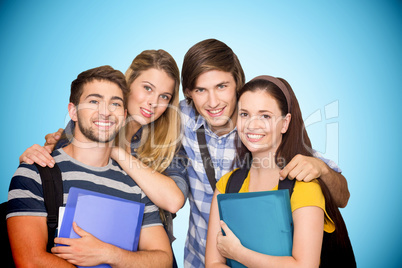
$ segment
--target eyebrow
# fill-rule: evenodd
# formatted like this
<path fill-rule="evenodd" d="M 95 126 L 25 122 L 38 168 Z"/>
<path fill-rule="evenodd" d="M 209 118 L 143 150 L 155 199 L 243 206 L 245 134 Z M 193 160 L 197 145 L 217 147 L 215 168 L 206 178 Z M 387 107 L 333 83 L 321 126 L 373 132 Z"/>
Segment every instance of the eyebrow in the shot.
<path fill-rule="evenodd" d="M 157 87 L 150 82 L 145 80 L 141 82 L 146 83 L 150 85 L 151 85 L 151 87 L 155 88 Z M 173 96 L 173 94 L 169 92 L 163 92 L 162 94 Z"/>
<path fill-rule="evenodd" d="M 228 84 L 231 82 L 229 81 L 224 81 L 220 82 L 213 86 L 216 87 L 222 85 Z M 207 89 L 204 87 L 196 87 L 198 86 L 194 87 L 194 91 L 196 89 Z"/>
<path fill-rule="evenodd" d="M 224 81 L 219 83 L 215 86 L 217 86 L 225 84 L 229 84 L 231 82 L 229 81 Z"/>
<path fill-rule="evenodd" d="M 274 113 L 268 110 L 259 110 L 258 113 L 268 113 L 272 114 Z M 239 109 L 239 112 L 248 112 L 248 110 L 246 109 L 241 109 L 243 108 Z"/>
<path fill-rule="evenodd" d="M 104 97 L 105 96 L 95 93 L 91 94 L 90 94 L 84 99 L 87 99 L 91 97 L 93 97 L 103 99 Z M 118 96 L 114 96 L 110 99 L 115 100 L 119 100 L 123 102 L 124 102 L 122 98 Z"/>
<path fill-rule="evenodd" d="M 93 93 L 88 95 L 84 98 L 87 99 L 91 97 L 101 98 L 102 100 L 103 96 L 102 95 L 95 93 Z"/>
<path fill-rule="evenodd" d="M 110 99 L 115 100 L 119 100 L 123 102 L 124 102 L 123 98 L 116 96 L 114 96 Z"/>
<path fill-rule="evenodd" d="M 154 86 L 151 82 L 145 80 L 141 82 L 146 83 L 150 85 L 155 88 L 155 84 Z"/>

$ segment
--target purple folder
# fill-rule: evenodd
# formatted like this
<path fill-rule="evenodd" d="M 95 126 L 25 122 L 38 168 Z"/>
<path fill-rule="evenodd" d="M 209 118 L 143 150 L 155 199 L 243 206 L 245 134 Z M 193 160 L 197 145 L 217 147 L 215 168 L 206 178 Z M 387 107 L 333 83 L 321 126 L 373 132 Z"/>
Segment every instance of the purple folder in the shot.
<path fill-rule="evenodd" d="M 105 242 L 130 251 L 137 251 L 145 204 L 109 195 L 73 187 L 71 187 L 69 192 L 64 215 L 60 230 L 59 237 L 74 238 L 79 238 L 72 228 L 72 223 L 76 222 L 79 227 Z M 102 264 L 94 267 L 111 267 L 106 264 Z"/>

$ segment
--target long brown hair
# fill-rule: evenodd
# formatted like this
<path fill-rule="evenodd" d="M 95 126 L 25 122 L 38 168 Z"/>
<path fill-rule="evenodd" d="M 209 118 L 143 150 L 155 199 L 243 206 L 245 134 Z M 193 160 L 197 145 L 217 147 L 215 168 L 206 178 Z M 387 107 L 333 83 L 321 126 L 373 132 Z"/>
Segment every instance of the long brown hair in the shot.
<path fill-rule="evenodd" d="M 291 114 L 291 120 L 287 132 L 283 134 L 281 143 L 276 151 L 275 158 L 276 164 L 282 169 L 288 163 L 298 154 L 313 157 L 313 151 L 311 143 L 304 124 L 300 107 L 294 92 L 288 82 L 282 78 L 278 78 L 286 87 L 290 96 L 291 102 L 290 112 Z M 246 92 L 264 91 L 276 100 L 282 115 L 285 116 L 288 112 L 288 104 L 285 96 L 281 89 L 273 82 L 262 79 L 258 79 L 249 81 L 239 92 L 239 98 Z M 321 187 L 325 200 L 325 208 L 328 215 L 334 222 L 337 233 L 337 239 L 341 242 L 347 233 L 346 228 L 338 208 L 335 204 L 327 186 L 319 177 L 318 182 Z M 237 147 L 238 156 L 236 160 L 238 165 L 242 166 L 247 165 L 250 167 L 252 159 L 250 153 L 244 145 L 238 146 Z M 238 136 L 237 134 L 237 144 L 240 145 Z"/>

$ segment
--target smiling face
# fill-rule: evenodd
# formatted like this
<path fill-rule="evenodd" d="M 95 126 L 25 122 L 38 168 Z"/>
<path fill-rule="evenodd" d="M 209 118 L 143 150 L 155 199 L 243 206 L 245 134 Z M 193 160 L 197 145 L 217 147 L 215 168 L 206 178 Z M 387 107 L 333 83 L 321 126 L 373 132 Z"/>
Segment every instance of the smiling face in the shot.
<path fill-rule="evenodd" d="M 215 70 L 202 73 L 197 79 L 193 90 L 186 89 L 186 95 L 191 98 L 196 109 L 200 115 L 204 117 L 207 122 L 210 126 L 212 131 L 219 135 L 223 135 L 234 129 L 237 116 L 236 106 L 237 108 L 236 87 L 236 83 L 231 73 Z"/>
<path fill-rule="evenodd" d="M 277 102 L 273 97 L 264 91 L 258 90 L 253 92 L 249 91 L 242 94 L 239 100 L 239 114 L 237 122 L 237 128 L 239 136 L 243 143 L 253 155 L 253 157 L 274 155 L 282 140 L 282 136 L 287 130 L 290 120 L 290 114 L 284 116 L 282 115 Z"/>
<path fill-rule="evenodd" d="M 132 83 L 130 86 L 130 92 L 128 100 L 128 113 L 134 121 L 141 125 L 146 125 L 158 119 L 166 110 L 173 95 L 175 82 L 165 71 L 153 68 L 151 68 L 142 72 Z"/>
<path fill-rule="evenodd" d="M 77 107 L 72 103 L 69 104 L 69 113 L 73 121 L 78 122 L 78 127 L 75 127 L 74 138 L 82 142 L 88 141 L 106 143 L 112 141 L 124 123 L 126 114 L 123 103 L 123 95 L 122 91 L 118 85 L 112 82 L 103 80 L 94 80 L 83 85 L 83 91 Z"/>

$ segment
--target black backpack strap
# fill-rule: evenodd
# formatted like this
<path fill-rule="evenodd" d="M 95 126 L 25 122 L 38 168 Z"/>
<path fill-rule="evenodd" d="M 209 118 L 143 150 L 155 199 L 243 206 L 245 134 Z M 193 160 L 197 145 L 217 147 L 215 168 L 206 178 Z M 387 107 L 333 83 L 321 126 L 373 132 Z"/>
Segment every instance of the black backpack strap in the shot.
<path fill-rule="evenodd" d="M 295 183 L 296 180 L 295 179 L 291 180 L 287 178 L 283 179 L 285 180 L 280 180 L 278 186 L 278 190 L 284 189 L 288 189 L 289 191 L 289 197 L 291 197 L 293 192 L 293 190 Z"/>
<path fill-rule="evenodd" d="M 226 186 L 225 193 L 237 193 L 240 191 L 241 187 L 243 184 L 245 179 L 246 179 L 249 172 L 249 169 L 245 168 L 239 168 L 234 171 L 229 178 Z"/>
<path fill-rule="evenodd" d="M 234 171 L 229 178 L 226 186 L 225 193 L 237 193 L 240 191 L 241 187 L 243 184 L 245 179 L 246 179 L 249 172 L 249 169 L 245 168 L 241 168 Z M 289 196 L 291 197 L 295 183 L 295 180 L 290 180 L 287 178 L 279 182 L 278 189 L 288 189 L 289 191 Z"/>
<path fill-rule="evenodd" d="M 62 181 L 61 172 L 57 164 L 52 168 L 46 167 L 42 167 L 36 164 L 39 173 L 42 181 L 44 200 L 45 206 L 48 214 L 47 218 L 48 234 L 48 242 L 47 249 L 48 253 L 54 245 L 54 238 L 58 223 L 58 215 L 59 207 L 63 205 L 63 185 Z"/>
<path fill-rule="evenodd" d="M 0 204 L 0 214 L 2 218 L 0 222 L 0 247 L 1 245 L 0 258 L 2 267 L 15 268 L 14 259 L 13 261 L 12 253 L 9 241 L 9 237 L 8 235 L 6 218 L 7 212 L 7 206 L 8 202 L 4 202 Z"/>
<path fill-rule="evenodd" d="M 347 267 L 356 268 L 356 263 L 355 258 L 352 246 L 349 237 L 347 233 L 346 226 L 341 215 L 340 220 L 340 225 L 345 229 L 346 234 L 343 241 L 337 241 L 337 235 L 338 229 L 331 233 L 324 232 L 323 236 L 323 240 L 321 254 L 321 261 L 320 266 L 321 268 L 334 267 Z M 278 189 L 289 189 L 289 196 L 291 197 L 296 180 L 290 180 L 287 178 L 279 182 Z"/>
<path fill-rule="evenodd" d="M 203 163 L 208 179 L 213 190 L 215 191 L 216 185 L 215 172 L 211 157 L 207 147 L 205 135 L 205 130 L 203 126 L 202 126 L 196 131 L 197 135 L 197 138 L 201 155 Z"/>

